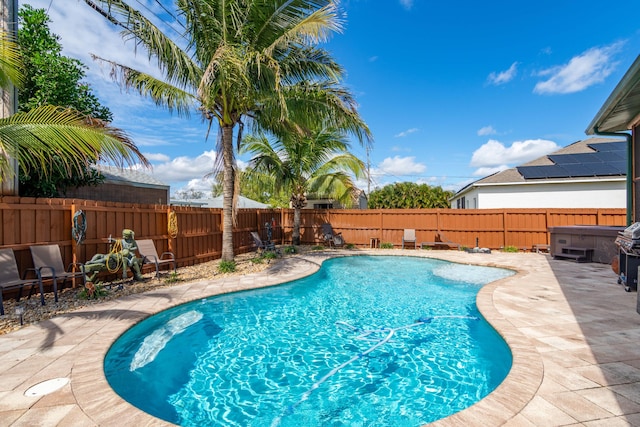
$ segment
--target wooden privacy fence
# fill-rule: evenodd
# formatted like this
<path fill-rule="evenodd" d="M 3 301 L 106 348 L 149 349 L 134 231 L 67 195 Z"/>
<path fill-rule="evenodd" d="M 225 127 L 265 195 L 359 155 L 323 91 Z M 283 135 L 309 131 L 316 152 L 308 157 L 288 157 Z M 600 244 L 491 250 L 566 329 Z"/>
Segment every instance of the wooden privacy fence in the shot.
<path fill-rule="evenodd" d="M 166 251 L 174 251 L 178 266 L 191 265 L 220 258 L 222 243 L 222 210 L 181 206 L 130 204 L 71 199 L 53 199 L 0 197 L 0 247 L 13 247 L 21 271 L 32 266 L 29 246 L 43 244 L 59 244 L 66 264 L 76 260 L 84 263 L 97 253 L 109 253 L 108 237 L 120 238 L 124 228 L 134 229 L 136 239 L 153 239 L 159 253 Z M 321 224 L 330 223 L 335 231 L 343 233 L 346 243 L 368 248 L 372 239 L 400 246 L 404 228 L 416 229 L 417 242 L 434 241 L 435 233 L 441 233 L 445 238 L 468 247 L 480 246 L 495 249 L 507 246 L 526 247 L 549 243 L 548 227 L 572 225 L 609 225 L 622 226 L 626 224 L 626 211 L 622 209 L 502 209 L 479 210 L 429 209 L 396 209 L 392 210 L 302 210 L 301 243 L 306 244 L 322 244 Z M 266 224 L 271 224 L 275 243 L 285 244 L 291 241 L 293 209 L 242 209 L 238 211 L 234 234 L 234 249 L 236 254 L 254 250 L 250 232 L 257 231 L 266 239 Z M 86 222 L 86 236 L 82 244 L 77 245 L 72 237 L 74 218 L 79 211 L 83 212 Z M 170 235 L 169 218 L 175 214 L 177 221 L 177 235 Z"/>

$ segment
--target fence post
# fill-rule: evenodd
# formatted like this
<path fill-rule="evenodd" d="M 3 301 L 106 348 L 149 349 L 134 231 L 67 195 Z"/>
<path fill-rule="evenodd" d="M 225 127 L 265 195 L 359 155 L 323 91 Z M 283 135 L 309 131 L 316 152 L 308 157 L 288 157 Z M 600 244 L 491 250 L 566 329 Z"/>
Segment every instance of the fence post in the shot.
<path fill-rule="evenodd" d="M 507 212 L 505 209 L 503 212 L 503 222 L 502 226 L 503 230 L 502 236 L 503 234 L 503 239 L 502 246 L 503 248 L 507 246 L 507 232 L 508 234 L 507 225 Z"/>
<path fill-rule="evenodd" d="M 71 245 L 72 249 L 72 253 L 73 271 L 75 273 L 77 269 L 76 266 L 78 261 L 77 250 L 77 243 L 73 236 L 73 232 L 71 238 L 72 243 Z M 71 228 L 73 231 L 74 225 L 74 220 L 76 213 L 76 204 L 72 202 L 71 207 L 71 222 L 72 220 Z M 75 288 L 76 286 L 76 279 L 75 274 L 72 279 L 72 287 Z"/>

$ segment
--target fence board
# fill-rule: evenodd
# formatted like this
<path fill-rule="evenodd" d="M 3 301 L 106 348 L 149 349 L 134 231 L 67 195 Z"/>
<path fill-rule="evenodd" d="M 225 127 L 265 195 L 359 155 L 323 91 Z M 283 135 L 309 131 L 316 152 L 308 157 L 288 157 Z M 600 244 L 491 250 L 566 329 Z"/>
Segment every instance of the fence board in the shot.
<path fill-rule="evenodd" d="M 148 238 L 153 239 L 159 252 L 171 249 L 176 255 L 178 267 L 216 259 L 221 256 L 222 234 L 222 209 L 199 208 L 184 206 L 150 205 L 103 202 L 72 199 L 44 199 L 9 197 L 0 197 L 0 247 L 13 247 L 21 270 L 32 266 L 28 247 L 32 244 L 59 243 L 67 264 L 71 261 L 73 250 L 71 231 L 73 224 L 72 212 L 83 210 L 87 220 L 86 241 L 75 248 L 78 261 L 86 261 L 96 253 L 106 253 L 109 249 L 107 237 L 120 238 L 123 227 L 134 229 L 137 239 Z M 548 227 L 567 225 L 593 225 L 622 226 L 626 224 L 626 211 L 622 209 L 501 209 L 479 210 L 424 209 L 334 210 L 308 209 L 301 212 L 301 243 L 306 244 L 322 244 L 322 223 L 330 223 L 335 231 L 342 233 L 347 243 L 360 247 L 369 247 L 371 237 L 400 247 L 404 228 L 415 228 L 418 241 L 434 241 L 436 233 L 441 233 L 445 238 L 468 247 L 480 246 L 496 249 L 506 246 L 530 248 L 535 244 L 549 243 Z M 272 224 L 272 239 L 281 244 L 291 243 L 293 211 L 289 209 L 243 209 L 238 211 L 234 235 L 234 251 L 240 253 L 254 250 L 249 231 L 257 231 L 266 238 L 266 223 Z M 169 210 L 176 212 L 179 233 L 176 238 L 170 238 L 167 225 Z"/>

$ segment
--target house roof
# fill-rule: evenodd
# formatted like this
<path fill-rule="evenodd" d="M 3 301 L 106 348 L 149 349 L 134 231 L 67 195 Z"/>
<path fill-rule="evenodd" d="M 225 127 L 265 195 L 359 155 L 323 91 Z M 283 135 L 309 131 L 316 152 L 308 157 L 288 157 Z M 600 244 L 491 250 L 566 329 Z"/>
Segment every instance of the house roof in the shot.
<path fill-rule="evenodd" d="M 223 208 L 223 196 L 219 196 L 214 198 L 208 198 L 184 200 L 171 200 L 170 204 L 175 205 L 193 206 L 209 208 Z M 252 209 L 259 208 L 268 208 L 269 206 L 260 202 L 242 196 L 238 196 L 237 204 L 237 208 L 248 208 Z"/>
<path fill-rule="evenodd" d="M 639 55 L 605 102 L 595 117 L 591 122 L 585 132 L 588 135 L 593 135 L 599 132 L 618 132 L 628 130 L 640 113 L 640 57 Z"/>
<path fill-rule="evenodd" d="M 585 140 L 578 141 L 552 153 L 538 158 L 519 166 L 501 171 L 480 179 L 469 184 L 457 192 L 456 195 L 466 192 L 471 188 L 484 185 L 501 184 L 553 181 L 602 180 L 621 177 L 626 175 L 626 142 L 619 139 L 605 138 L 590 138 Z"/>
<path fill-rule="evenodd" d="M 140 170 L 129 169 L 106 165 L 96 165 L 95 168 L 105 176 L 106 181 L 110 183 L 121 184 L 136 185 L 140 187 L 147 187 L 168 189 L 170 186 L 158 180 L 152 176 Z"/>

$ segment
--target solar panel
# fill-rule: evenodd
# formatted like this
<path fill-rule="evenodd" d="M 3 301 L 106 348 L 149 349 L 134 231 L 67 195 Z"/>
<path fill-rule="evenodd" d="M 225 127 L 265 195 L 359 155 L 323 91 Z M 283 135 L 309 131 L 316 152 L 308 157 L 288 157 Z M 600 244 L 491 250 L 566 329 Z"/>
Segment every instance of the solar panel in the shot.
<path fill-rule="evenodd" d="M 626 151 L 622 152 L 618 151 L 605 151 L 593 153 L 593 156 L 596 157 L 602 161 L 605 162 L 623 161 L 627 159 Z"/>
<path fill-rule="evenodd" d="M 545 174 L 540 168 L 540 166 L 523 166 L 521 167 L 517 167 L 518 172 L 526 179 L 537 179 L 546 178 Z"/>
<path fill-rule="evenodd" d="M 610 165 L 614 167 L 620 175 L 626 175 L 627 171 L 627 161 L 619 161 L 617 162 L 613 162 L 607 163 Z"/>
<path fill-rule="evenodd" d="M 594 175 L 599 176 L 624 175 L 625 173 L 618 168 L 609 163 L 598 163 L 596 164 L 590 164 L 589 167 L 593 167 Z"/>
<path fill-rule="evenodd" d="M 548 155 L 547 157 L 555 163 L 555 164 L 559 165 L 577 163 L 579 162 L 574 158 L 575 154 L 558 154 L 556 155 Z"/>
<path fill-rule="evenodd" d="M 563 169 L 565 170 L 568 177 L 581 177 L 594 176 L 595 174 L 591 166 L 595 164 L 587 164 L 589 165 L 581 164 L 569 164 L 567 165 L 563 165 Z"/>
<path fill-rule="evenodd" d="M 568 176 L 568 171 L 564 168 L 568 165 L 563 165 L 561 166 L 557 165 L 553 165 L 551 166 L 541 166 L 546 169 L 546 174 L 548 178 L 563 178 Z"/>
<path fill-rule="evenodd" d="M 577 161 L 575 163 L 585 164 L 583 163 L 590 163 L 603 162 L 595 155 L 598 153 L 581 153 L 579 154 L 574 154 L 571 158 Z"/>
<path fill-rule="evenodd" d="M 600 143 L 588 144 L 586 145 L 593 149 L 601 152 L 610 151 L 625 151 L 626 153 L 627 148 L 627 144 L 624 140 L 619 142 Z"/>

